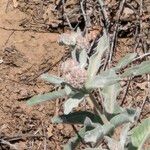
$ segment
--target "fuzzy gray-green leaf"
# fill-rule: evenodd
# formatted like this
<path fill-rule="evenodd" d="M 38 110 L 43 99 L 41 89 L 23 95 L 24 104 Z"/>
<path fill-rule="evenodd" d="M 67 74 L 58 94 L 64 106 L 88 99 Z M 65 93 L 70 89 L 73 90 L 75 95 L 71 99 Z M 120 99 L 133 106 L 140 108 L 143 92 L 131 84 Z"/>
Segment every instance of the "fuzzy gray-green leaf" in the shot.
<path fill-rule="evenodd" d="M 102 93 L 104 97 L 104 102 L 103 104 L 105 109 L 107 113 L 111 114 L 114 113 L 116 105 L 117 105 L 117 101 L 116 100 L 119 93 L 120 93 L 121 87 L 119 83 L 117 83 L 112 85 L 106 86 L 102 89 Z"/>
<path fill-rule="evenodd" d="M 64 146 L 64 150 L 74 150 L 75 148 L 84 136 L 86 131 L 86 127 L 83 127 L 83 129 L 82 127 L 78 133 L 79 134 L 74 137 L 70 139 L 69 139 L 68 143 Z M 78 137 L 78 135 L 79 135 L 79 136 Z"/>
<path fill-rule="evenodd" d="M 137 55 L 137 53 L 128 53 L 130 54 L 126 54 L 125 57 L 122 58 L 116 66 L 115 69 L 116 70 L 126 67 L 127 65 L 133 61 L 133 60 Z"/>
<path fill-rule="evenodd" d="M 98 71 L 99 68 L 101 64 L 101 60 L 104 52 L 109 48 L 109 41 L 108 37 L 106 33 L 104 33 L 104 34 L 99 40 L 95 54 L 92 55 L 89 60 L 88 75 L 89 79 L 91 79 L 95 76 Z"/>
<path fill-rule="evenodd" d="M 94 129 L 90 131 L 87 131 L 84 137 L 85 142 L 91 142 L 95 143 L 99 140 L 100 140 L 105 136 L 103 135 L 107 135 L 114 127 L 113 125 L 109 123 L 110 124 L 106 124 L 102 126 L 100 125 L 98 126 Z"/>
<path fill-rule="evenodd" d="M 83 49 L 80 53 L 79 58 L 80 66 L 81 68 L 85 68 L 87 65 L 87 60 L 88 56 L 86 51 L 84 50 Z"/>
<path fill-rule="evenodd" d="M 120 143 L 120 142 L 114 139 L 107 136 L 105 136 L 105 140 L 106 140 L 108 144 L 107 144 L 110 150 L 124 150 L 124 148 Z"/>
<path fill-rule="evenodd" d="M 59 85 L 64 82 L 65 82 L 64 79 L 53 75 L 49 75 L 48 73 L 41 75 L 41 78 L 48 82 L 50 82 L 50 83 Z"/>
<path fill-rule="evenodd" d="M 84 94 L 82 93 L 78 93 L 76 94 L 72 97 L 67 100 L 66 101 L 64 104 L 64 114 L 69 114 L 72 110 L 74 108 L 78 106 L 80 102 L 81 103 L 84 99 Z"/>
<path fill-rule="evenodd" d="M 132 67 L 126 70 L 125 71 L 122 75 L 122 77 L 135 76 L 146 74 L 150 73 L 150 61 L 147 61 L 143 62 L 140 64 Z"/>
<path fill-rule="evenodd" d="M 53 123 L 58 123 L 73 124 L 84 124 L 85 120 L 87 117 L 90 118 L 93 123 L 102 123 L 102 122 L 99 116 L 90 112 L 86 111 L 80 111 L 78 112 L 74 112 L 67 115 L 62 115 L 53 117 L 52 120 Z"/>
<path fill-rule="evenodd" d="M 58 90 L 60 91 L 49 92 L 51 93 L 42 94 L 34 96 L 26 102 L 28 103 L 26 104 L 30 105 L 34 105 L 39 103 L 42 102 L 49 100 L 53 100 L 59 98 L 64 97 L 66 94 L 65 90 Z"/>
<path fill-rule="evenodd" d="M 142 123 L 132 130 L 131 131 L 132 135 L 131 133 L 131 138 L 133 146 L 137 147 L 139 149 L 137 150 L 141 150 L 144 143 L 149 137 L 150 139 L 150 118 L 148 118 L 144 120 L 143 119 Z"/>
<path fill-rule="evenodd" d="M 132 109 L 126 109 L 125 111 L 120 114 L 117 115 L 113 117 L 110 121 L 110 123 L 114 125 L 115 127 L 123 124 L 126 123 L 132 122 L 133 123 L 137 117 L 138 115 L 138 111 L 136 111 Z"/>
<path fill-rule="evenodd" d="M 120 80 L 122 80 L 114 73 L 116 72 L 112 69 L 110 69 L 106 71 L 101 73 L 100 75 L 94 76 L 96 77 L 92 79 L 94 80 L 91 80 L 86 83 L 86 87 L 87 89 L 90 88 L 88 89 L 100 88 L 104 88 L 105 86 L 109 86 L 116 83 Z"/>

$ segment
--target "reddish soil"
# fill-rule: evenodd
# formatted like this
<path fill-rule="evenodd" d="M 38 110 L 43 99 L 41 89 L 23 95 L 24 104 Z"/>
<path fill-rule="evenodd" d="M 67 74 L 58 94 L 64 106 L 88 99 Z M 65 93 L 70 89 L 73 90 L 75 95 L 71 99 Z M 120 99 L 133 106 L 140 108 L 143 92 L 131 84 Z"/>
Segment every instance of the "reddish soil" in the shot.
<path fill-rule="evenodd" d="M 26 101 L 27 100 L 34 95 L 51 91 L 53 88 L 50 84 L 46 83 L 40 79 L 40 75 L 46 72 L 57 75 L 59 74 L 58 68 L 60 61 L 66 56 L 66 51 L 64 47 L 58 45 L 57 41 L 59 34 L 58 32 L 62 32 L 62 29 L 59 28 L 59 24 L 62 23 L 61 20 L 55 18 L 55 14 L 45 14 L 45 21 L 34 26 L 32 20 L 28 25 L 28 21 L 33 17 L 34 8 L 32 4 L 28 6 L 23 1 L 17 8 L 14 8 L 12 1 L 0 0 L 0 59 L 4 62 L 0 62 L 0 138 L 7 139 L 11 142 L 11 150 L 13 146 L 21 150 L 31 149 L 32 150 L 61 150 L 63 146 L 74 133 L 72 126 L 66 125 L 55 125 L 51 123 L 51 118 L 59 112 L 59 100 L 46 102 L 41 105 L 37 105 L 32 107 L 27 106 Z M 128 100 L 126 104 L 136 107 L 140 107 L 143 99 L 145 98 L 145 94 L 147 90 L 147 84 L 146 77 L 141 78 L 137 78 L 132 82 L 127 96 Z M 130 37 L 120 38 L 117 46 L 114 58 L 114 62 L 116 62 L 128 52 L 133 52 L 136 43 L 134 37 L 129 35 Z M 147 102 L 144 107 L 143 116 L 145 117 L 149 116 L 149 102 Z M 48 8 L 45 3 L 44 7 L 47 11 L 50 10 L 53 5 L 52 3 Z M 72 7 L 68 4 L 70 9 L 77 5 L 70 1 Z M 2 147 L 0 149 L 9 149 L 7 146 Z M 136 51 L 142 53 L 141 47 Z M 146 22 L 144 26 L 146 33 L 147 26 Z M 32 0 L 39 6 L 38 1 Z M 110 1 L 112 5 L 117 1 L 114 0 L 114 2 Z M 51 15 L 52 15 L 51 19 L 46 19 Z M 44 24 L 50 24 L 49 28 Z M 39 19 L 39 12 L 36 19 Z M 126 87 L 124 85 L 123 90 L 125 91 Z M 147 40 L 149 43 L 149 34 Z M 43 135 L 49 138 L 42 137 Z M 146 4 L 149 4 L 148 0 Z"/>

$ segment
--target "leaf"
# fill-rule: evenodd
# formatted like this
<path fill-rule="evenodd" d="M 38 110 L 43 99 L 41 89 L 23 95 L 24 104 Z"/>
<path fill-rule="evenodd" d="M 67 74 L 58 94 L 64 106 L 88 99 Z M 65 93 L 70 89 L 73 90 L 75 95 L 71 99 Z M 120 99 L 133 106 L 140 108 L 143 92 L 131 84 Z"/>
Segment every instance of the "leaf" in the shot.
<path fill-rule="evenodd" d="M 89 80 L 93 78 L 96 74 L 97 73 L 99 68 L 101 64 L 101 60 L 104 52 L 109 48 L 109 41 L 108 37 L 106 33 L 103 34 L 103 35 L 99 40 L 95 54 L 92 55 L 89 60 L 88 74 Z"/>
<path fill-rule="evenodd" d="M 118 105 L 120 104 L 116 104 L 114 110 L 113 114 L 119 114 L 123 112 L 124 110 L 125 109 L 120 106 Z"/>
<path fill-rule="evenodd" d="M 133 109 L 126 109 L 125 111 L 120 114 L 117 115 L 113 117 L 110 121 L 110 123 L 114 125 L 116 127 L 125 123 L 133 122 L 131 123 L 133 123 L 137 117 L 138 115 L 138 111 L 136 111 Z"/>
<path fill-rule="evenodd" d="M 89 128 L 89 127 L 92 128 L 96 128 L 96 127 L 100 125 L 98 124 L 103 124 L 102 120 L 100 119 L 101 122 L 97 123 L 99 122 L 95 122 L 91 121 L 94 119 L 91 119 L 91 118 L 87 116 L 84 121 L 84 126 L 85 126 Z"/>
<path fill-rule="evenodd" d="M 104 100 L 103 104 L 105 109 L 107 113 L 112 114 L 114 113 L 116 105 L 117 105 L 117 101 L 115 100 L 117 100 L 117 96 L 119 95 L 121 88 L 120 84 L 118 83 L 108 86 L 106 86 L 102 89 L 102 93 L 104 97 Z"/>
<path fill-rule="evenodd" d="M 150 61 L 146 61 L 144 62 L 143 62 L 139 65 L 134 66 L 126 70 L 122 75 L 122 77 L 135 76 L 146 74 L 150 73 Z"/>
<path fill-rule="evenodd" d="M 71 58 L 76 61 L 77 61 L 77 56 L 76 56 L 77 54 L 77 50 L 75 49 L 71 51 Z"/>
<path fill-rule="evenodd" d="M 68 143 L 64 146 L 64 150 L 74 150 L 75 148 L 82 139 L 84 136 L 86 131 L 86 127 L 83 127 L 83 129 L 82 127 L 78 133 L 79 134 L 74 137 L 70 139 L 69 139 Z"/>
<path fill-rule="evenodd" d="M 117 70 L 125 67 L 130 63 L 134 60 L 133 59 L 137 56 L 137 53 L 128 53 L 130 54 L 126 54 L 125 57 L 122 58 L 119 62 L 114 69 Z"/>
<path fill-rule="evenodd" d="M 64 79 L 56 76 L 50 75 L 46 73 L 46 74 L 41 75 L 41 78 L 45 80 L 46 81 L 50 82 L 50 83 L 59 85 L 65 82 Z"/>
<path fill-rule="evenodd" d="M 42 94 L 34 96 L 26 102 L 28 103 L 26 104 L 30 105 L 34 105 L 39 103 L 42 102 L 49 100 L 53 100 L 57 98 L 60 98 L 66 96 L 66 94 L 65 90 L 58 90 L 60 91 L 49 92 L 51 93 Z"/>
<path fill-rule="evenodd" d="M 89 81 L 87 81 L 86 85 L 85 85 L 87 89 L 103 88 L 106 86 L 108 86 L 112 85 L 116 83 L 120 80 L 122 79 L 120 78 L 116 75 L 114 70 L 112 69 L 110 69 L 104 72 L 99 75 L 95 76 L 95 78 L 93 80 Z"/>
<path fill-rule="evenodd" d="M 107 144 L 110 150 L 124 150 L 124 146 L 123 148 L 119 141 L 114 140 L 114 139 L 107 136 L 105 136 L 105 140 L 106 140 L 108 144 Z"/>
<path fill-rule="evenodd" d="M 109 123 L 104 125 L 103 126 L 99 125 L 94 129 L 90 131 L 87 131 L 85 134 L 84 138 L 85 142 L 91 142 L 95 143 L 100 140 L 105 136 L 103 135 L 107 135 L 110 131 L 112 131 L 114 127 L 112 124 Z"/>
<path fill-rule="evenodd" d="M 125 147 L 126 142 L 128 137 L 128 133 L 130 129 L 131 125 L 131 123 L 128 123 L 124 125 L 120 134 L 120 143 L 122 147 Z"/>
<path fill-rule="evenodd" d="M 67 94 L 68 95 L 72 94 L 73 91 L 71 87 L 67 85 L 65 85 L 65 88 L 64 88 Z"/>
<path fill-rule="evenodd" d="M 138 147 L 138 150 L 141 150 L 143 145 L 148 138 L 150 138 L 150 118 L 146 118 L 148 119 L 143 120 L 141 124 L 131 130 L 131 138 L 133 146 Z"/>
<path fill-rule="evenodd" d="M 90 112 L 86 111 L 78 111 L 80 112 L 76 112 L 68 114 L 69 115 L 64 115 L 56 116 L 52 118 L 52 123 L 60 123 L 75 124 L 84 124 L 84 122 L 87 117 L 91 119 L 93 121 L 91 122 L 98 123 L 102 123 L 102 122 L 99 116 Z"/>
<path fill-rule="evenodd" d="M 71 98 L 68 99 L 64 104 L 64 114 L 69 114 L 72 110 L 73 108 L 78 106 L 80 102 L 81 103 L 84 99 L 84 94 L 82 93 L 78 93 L 76 94 Z"/>
<path fill-rule="evenodd" d="M 80 66 L 81 68 L 85 68 L 87 65 L 87 60 L 88 56 L 85 50 L 82 50 L 80 53 L 79 58 Z"/>
<path fill-rule="evenodd" d="M 103 137 L 111 133 L 114 129 L 120 125 L 123 125 L 121 124 L 131 122 L 135 119 L 136 115 L 136 111 L 132 110 L 128 110 L 128 109 L 122 114 L 117 115 L 111 119 L 109 123 L 102 125 L 98 125 L 97 127 L 90 131 L 87 131 L 84 137 L 85 142 L 91 142 L 95 143 L 100 140 L 104 138 Z"/>

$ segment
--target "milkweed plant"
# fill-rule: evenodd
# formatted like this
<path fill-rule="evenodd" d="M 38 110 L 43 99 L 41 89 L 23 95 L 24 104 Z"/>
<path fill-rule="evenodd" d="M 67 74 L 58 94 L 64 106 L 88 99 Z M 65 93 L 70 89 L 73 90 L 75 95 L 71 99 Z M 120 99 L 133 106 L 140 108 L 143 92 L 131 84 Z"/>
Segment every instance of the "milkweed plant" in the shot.
<path fill-rule="evenodd" d="M 70 34 L 65 33 L 61 35 L 59 39 L 59 43 L 65 44 L 70 46 L 71 52 L 71 57 L 61 64 L 60 70 L 61 72 L 61 77 L 56 76 L 47 74 L 47 73 L 42 75 L 41 78 L 47 81 L 56 86 L 61 86 L 58 90 L 48 93 L 35 96 L 28 100 L 27 104 L 32 105 L 49 100 L 54 100 L 60 98 L 67 97 L 67 98 L 63 105 L 64 109 L 64 114 L 59 116 L 54 116 L 51 121 L 54 123 L 81 124 L 84 126 L 78 131 L 78 135 L 70 139 L 66 145 L 64 146 L 64 150 L 73 150 L 81 140 L 87 143 L 91 143 L 91 148 L 87 148 L 87 150 L 104 150 L 101 146 L 101 141 L 105 139 L 110 150 L 141 150 L 145 142 L 150 136 L 150 118 L 145 119 L 137 126 L 131 129 L 132 126 L 134 125 L 138 118 L 140 113 L 139 109 L 127 108 L 121 107 L 117 101 L 117 99 L 121 91 L 120 81 L 124 80 L 128 78 L 150 73 L 150 61 L 145 61 L 140 64 L 130 67 L 125 67 L 129 64 L 137 57 L 137 53 L 129 53 L 118 62 L 116 66 L 108 69 L 102 69 L 104 55 L 109 48 L 110 41 L 109 40 L 108 35 L 104 32 L 101 38 L 98 39 L 97 45 L 91 54 L 88 49 L 90 45 L 88 40 L 82 36 L 81 32 L 77 30 L 77 32 Z M 87 101 L 88 103 L 93 105 L 93 113 L 88 111 L 74 111 L 74 108 L 84 101 Z M 115 129 L 121 125 L 124 125 L 120 134 L 120 140 L 116 141 L 116 140 L 112 138 Z M 98 103 L 92 94 L 93 90 L 98 90 L 102 98 L 101 102 L 102 108 L 100 108 Z"/>

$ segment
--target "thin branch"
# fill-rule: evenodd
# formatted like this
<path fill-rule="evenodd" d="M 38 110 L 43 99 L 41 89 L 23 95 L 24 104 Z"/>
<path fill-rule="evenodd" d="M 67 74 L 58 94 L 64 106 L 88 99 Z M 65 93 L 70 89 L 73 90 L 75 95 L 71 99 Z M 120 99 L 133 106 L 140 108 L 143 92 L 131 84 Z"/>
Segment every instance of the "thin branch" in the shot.
<path fill-rule="evenodd" d="M 143 59 L 145 57 L 150 56 L 150 53 L 146 53 L 134 59 L 133 61 L 135 61 L 139 59 Z"/>
<path fill-rule="evenodd" d="M 122 107 L 125 102 L 126 98 L 130 85 L 132 78 L 130 78 L 127 84 L 123 97 L 120 105 L 121 105 Z"/>
<path fill-rule="evenodd" d="M 0 25 L 0 29 L 8 31 L 14 31 L 15 32 L 16 31 L 21 32 L 25 32 L 29 31 L 39 33 L 50 33 L 47 31 L 38 31 L 34 29 L 28 29 L 30 28 L 26 29 L 21 29 L 13 28 L 1 27 Z M 52 31 L 55 32 L 59 32 L 55 30 L 57 29 L 55 28 L 50 27 L 56 31 Z"/>
<path fill-rule="evenodd" d="M 19 149 L 13 144 L 12 144 L 9 142 L 5 140 L 1 139 L 0 142 L 1 144 L 8 145 L 10 149 L 17 150 Z"/>
<path fill-rule="evenodd" d="M 83 4 L 85 0 L 82 0 L 80 3 L 81 9 L 83 16 L 85 24 L 85 30 L 84 28 L 85 34 L 87 32 L 87 28 L 91 26 L 90 25 L 89 19 L 84 9 Z"/>
<path fill-rule="evenodd" d="M 5 137 L 2 139 L 10 142 L 21 140 L 28 138 L 37 138 L 44 137 L 44 135 L 39 135 L 27 134 L 23 134 L 21 135 L 9 137 Z"/>
<path fill-rule="evenodd" d="M 122 2 L 120 2 L 119 10 L 116 23 L 115 30 L 113 34 L 113 37 L 110 49 L 110 54 L 109 59 L 108 62 L 109 60 L 109 65 L 110 65 L 112 58 L 116 43 L 117 43 L 117 38 L 119 26 L 120 18 L 122 13 L 124 9 L 124 7 L 126 0 L 122 0 Z"/>
<path fill-rule="evenodd" d="M 104 2 L 103 0 L 98 0 L 98 1 L 100 5 L 101 10 L 100 10 L 102 15 L 105 22 L 104 26 L 105 26 L 106 31 L 108 31 L 109 21 L 107 13 Z"/>
<path fill-rule="evenodd" d="M 100 117 L 103 123 L 106 124 L 109 122 L 106 117 L 101 111 L 101 109 L 99 105 L 95 99 L 92 95 L 92 94 L 89 95 L 91 102 L 92 100 L 92 102 L 97 113 Z"/>
<path fill-rule="evenodd" d="M 148 95 L 146 95 L 146 96 L 142 103 L 139 114 L 137 122 L 139 121 L 142 114 L 142 112 L 144 108 L 146 101 L 150 100 L 149 99 Z"/>
<path fill-rule="evenodd" d="M 9 41 L 11 37 L 15 32 L 16 31 L 12 31 L 9 36 L 4 45 L 5 47 Z"/>

